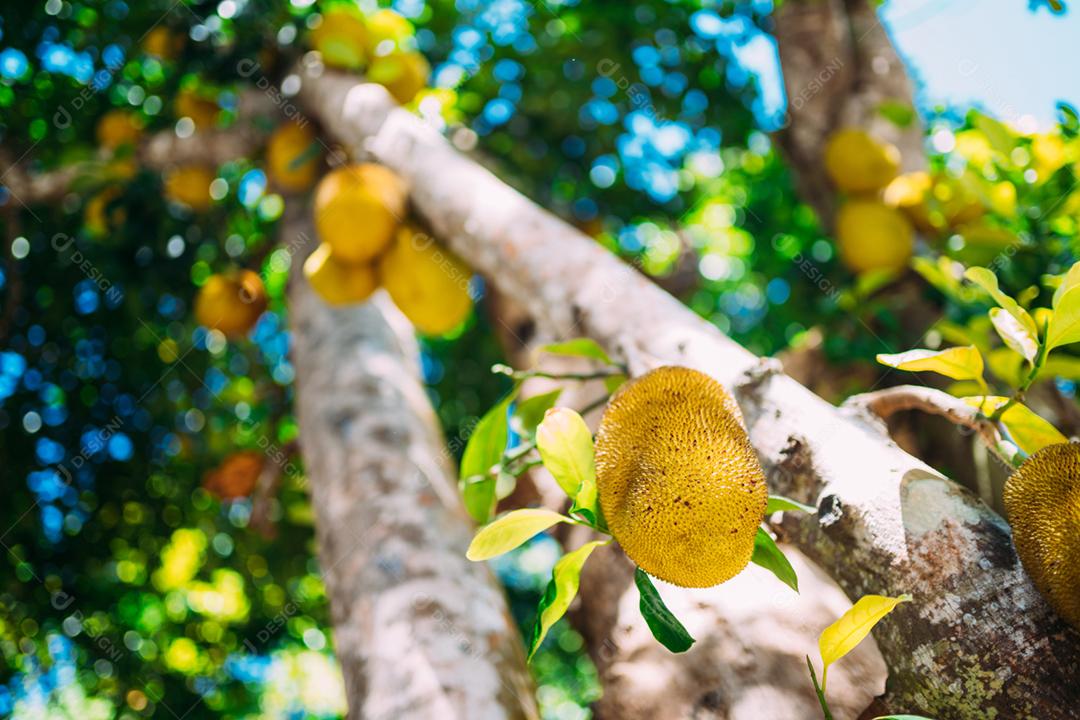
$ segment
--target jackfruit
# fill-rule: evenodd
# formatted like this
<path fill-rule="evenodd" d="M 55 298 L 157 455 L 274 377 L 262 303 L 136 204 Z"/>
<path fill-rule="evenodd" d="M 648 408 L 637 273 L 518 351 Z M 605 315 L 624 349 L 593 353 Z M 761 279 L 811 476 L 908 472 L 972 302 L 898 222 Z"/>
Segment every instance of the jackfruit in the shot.
<path fill-rule="evenodd" d="M 318 148 L 314 147 L 315 136 L 310 127 L 294 122 L 288 122 L 278 127 L 269 138 L 266 151 L 267 173 L 275 186 L 286 192 L 297 193 L 307 190 L 314 182 L 318 168 Z"/>
<path fill-rule="evenodd" d="M 346 262 L 359 263 L 370 261 L 389 245 L 405 211 L 406 201 L 406 189 L 400 178 L 387 168 L 374 164 L 356 164 L 334 170 L 326 175 L 318 184 L 315 195 L 315 223 L 321 241 L 330 245 L 338 259 Z"/>
<path fill-rule="evenodd" d="M 756 532 L 764 517 L 768 494 L 764 473 L 740 421 L 740 413 L 732 397 L 716 380 L 691 368 L 660 367 L 623 386 L 611 400 L 604 413 L 595 439 L 598 498 L 610 531 L 629 558 L 650 575 L 683 587 L 707 587 L 722 583 L 742 571 L 751 560 Z"/>
<path fill-rule="evenodd" d="M 206 327 L 219 330 L 229 337 L 241 337 L 250 330 L 267 307 L 268 299 L 264 284 L 257 273 L 245 269 L 211 275 L 200 289 L 196 298 L 194 310 L 196 321 Z"/>
<path fill-rule="evenodd" d="M 1017 552 L 1024 567 L 1036 587 L 1060 616 L 1069 624 L 1080 631 L 1080 444 L 1064 443 L 1048 446 L 1036 452 L 1009 478 L 1004 487 L 1004 502 Z"/>
<path fill-rule="evenodd" d="M 315 292 L 329 305 L 340 306 L 362 302 L 368 298 L 377 288 L 377 278 L 374 268 L 369 264 L 358 264 L 343 262 L 325 241 L 304 262 L 304 272 Z"/>
<path fill-rule="evenodd" d="M 841 260 L 846 267 L 857 273 L 879 270 L 900 270 L 906 267 L 914 248 L 913 229 L 908 221 L 899 211 L 880 202 L 872 200 L 850 200 L 841 206 L 836 216 L 836 238 Z"/>
<path fill-rule="evenodd" d="M 404 48 L 415 33 L 414 27 L 408 19 L 391 9 L 379 9 L 365 18 L 365 24 L 367 35 L 365 47 L 369 58 L 374 58 L 380 55 L 387 55 L 395 50 Z"/>
<path fill-rule="evenodd" d="M 827 142 L 824 153 L 825 169 L 838 189 L 853 193 L 874 192 L 883 188 L 897 175 L 900 167 L 900 154 L 896 147 L 888 143 L 879 142 L 864 131 L 848 127 L 833 133 Z"/>
<path fill-rule="evenodd" d="M 204 476 L 203 487 L 213 495 L 221 499 L 232 499 L 249 496 L 255 489 L 264 464 L 264 456 L 254 451 L 239 451 L 228 456 L 215 468 Z"/>
<path fill-rule="evenodd" d="M 327 10 L 322 16 L 321 22 L 311 33 L 311 44 L 322 56 L 327 66 L 352 70 L 362 69 L 367 59 L 365 49 L 368 42 L 368 34 L 362 14 L 354 8 L 341 6 Z"/>
<path fill-rule="evenodd" d="M 383 85 L 398 102 L 403 105 L 408 103 L 427 85 L 430 74 L 430 65 L 423 55 L 415 51 L 401 51 L 374 58 L 368 72 L 368 79 Z"/>
<path fill-rule="evenodd" d="M 110 110 L 99 119 L 96 128 L 97 141 L 101 147 L 112 150 L 124 146 L 134 146 L 142 135 L 142 123 L 133 113 L 121 110 Z"/>
<path fill-rule="evenodd" d="M 433 239 L 415 227 L 404 225 L 398 231 L 391 247 L 380 259 L 378 268 L 380 279 L 397 306 L 420 332 L 431 335 L 445 334 L 456 327 L 467 318 L 472 306 L 469 284 L 472 273 L 464 263 L 448 250 L 436 244 Z"/>
<path fill-rule="evenodd" d="M 211 205 L 210 186 L 216 176 L 214 171 L 209 167 L 198 165 L 189 165 L 176 168 L 167 173 L 164 180 L 164 195 L 168 200 L 182 204 L 198 212 L 207 211 Z"/>

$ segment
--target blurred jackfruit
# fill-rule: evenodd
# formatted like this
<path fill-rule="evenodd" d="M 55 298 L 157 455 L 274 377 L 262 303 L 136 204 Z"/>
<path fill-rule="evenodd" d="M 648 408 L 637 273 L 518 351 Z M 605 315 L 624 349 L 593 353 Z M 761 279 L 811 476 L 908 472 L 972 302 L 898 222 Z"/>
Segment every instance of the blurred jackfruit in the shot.
<path fill-rule="evenodd" d="M 200 212 L 208 210 L 211 205 L 210 186 L 216 176 L 215 171 L 206 166 L 198 165 L 188 165 L 176 168 L 166 173 L 164 180 L 164 195 L 168 200 L 185 205 L 193 210 Z"/>
<path fill-rule="evenodd" d="M 229 337 L 243 336 L 251 329 L 267 307 L 268 297 L 262 279 L 254 271 L 244 269 L 211 275 L 200 289 L 196 297 L 194 310 L 196 321 L 203 326 L 218 330 Z"/>
<path fill-rule="evenodd" d="M 367 263 L 350 263 L 341 260 L 327 243 L 321 243 L 317 249 L 308 257 L 304 264 L 304 273 L 316 293 L 329 305 L 340 306 L 362 302 L 370 297 L 377 287 L 377 277 L 373 266 Z"/>
<path fill-rule="evenodd" d="M 900 153 L 894 145 L 878 141 L 861 129 L 847 128 L 833 133 L 827 142 L 824 153 L 825 169 L 838 189 L 853 193 L 874 192 L 883 188 L 897 175 L 900 165 Z"/>
<path fill-rule="evenodd" d="M 836 237 L 841 260 L 852 272 L 861 273 L 879 270 L 899 271 L 906 267 L 912 254 L 914 245 L 913 230 L 909 222 L 899 211 L 880 202 L 872 200 L 850 200 L 842 205 L 836 215 Z"/>
<path fill-rule="evenodd" d="M 746 567 L 753 553 L 754 539 L 764 515 L 768 494 L 764 474 L 741 422 L 735 401 L 717 381 L 698 371 L 680 367 L 660 367 L 623 386 L 606 408 L 596 438 L 596 464 L 599 501 L 609 528 L 629 558 L 654 577 L 685 587 L 709 587 L 730 579 Z"/>
<path fill-rule="evenodd" d="M 267 173 L 274 186 L 286 192 L 298 193 L 308 189 L 314 182 L 318 168 L 319 151 L 314 134 L 310 127 L 296 122 L 287 122 L 276 129 L 268 140 L 266 153 Z"/>
<path fill-rule="evenodd" d="M 1025 569 L 1037 588 L 1065 621 L 1080 631 L 1080 444 L 1064 443 L 1047 446 L 1034 454 L 1005 482 L 1004 502 L 1018 555 Z"/>
<path fill-rule="evenodd" d="M 96 135 L 99 145 L 104 148 L 112 150 L 125 146 L 134 146 L 141 136 L 143 126 L 141 121 L 134 113 L 117 109 L 106 112 L 99 120 L 96 127 Z"/>
<path fill-rule="evenodd" d="M 346 262 L 357 263 L 369 261 L 384 250 L 390 243 L 406 209 L 406 187 L 399 177 L 387 168 L 374 164 L 356 164 L 337 169 L 329 173 L 319 182 L 315 195 L 315 225 L 321 241 L 330 245 L 338 259 Z"/>
<path fill-rule="evenodd" d="M 368 34 L 362 13 L 358 9 L 347 6 L 337 6 L 324 12 L 320 24 L 312 31 L 310 39 L 312 45 L 322 56 L 327 66 L 352 70 L 361 70 L 367 61 Z"/>
<path fill-rule="evenodd" d="M 439 245 L 429 236 L 411 225 L 404 225 L 397 231 L 393 244 L 379 260 L 378 270 L 380 280 L 398 307 L 420 332 L 431 335 L 445 334 L 467 319 L 472 306 L 469 285 L 472 273 L 468 267 L 450 251 Z"/>
<path fill-rule="evenodd" d="M 232 499 L 249 496 L 254 490 L 264 464 L 264 455 L 254 451 L 238 451 L 228 456 L 215 468 L 204 476 L 203 487 L 212 494 L 221 499 Z"/>

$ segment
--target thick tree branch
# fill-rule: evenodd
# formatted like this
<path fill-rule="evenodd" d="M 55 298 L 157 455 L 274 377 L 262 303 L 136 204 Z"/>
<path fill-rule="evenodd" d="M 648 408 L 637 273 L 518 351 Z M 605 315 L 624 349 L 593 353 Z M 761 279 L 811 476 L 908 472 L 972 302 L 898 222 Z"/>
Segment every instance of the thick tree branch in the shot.
<path fill-rule="evenodd" d="M 867 593 L 915 593 L 916 602 L 903 605 L 875 634 L 891 672 L 885 705 L 891 709 L 937 715 L 943 720 L 980 716 L 1065 718 L 1080 701 L 1080 641 L 1039 596 L 1017 560 L 1006 523 L 978 500 L 880 435 L 879 430 L 851 413 L 838 410 L 779 372 L 759 369 L 758 359 L 575 229 L 541 209 L 452 148 L 440 135 L 394 103 L 385 90 L 339 74 L 308 72 L 300 99 L 334 136 L 392 168 L 412 185 L 411 200 L 439 237 L 529 311 L 539 325 L 558 337 L 591 336 L 637 373 L 659 364 L 681 364 L 708 372 L 734 391 L 745 415 L 750 436 L 769 475 L 771 489 L 819 505 L 819 515 L 785 520 L 792 540 L 831 575 L 851 598 Z"/>
<path fill-rule="evenodd" d="M 913 410 L 943 417 L 958 426 L 976 432 L 994 455 L 1009 468 L 1013 467 L 1011 460 L 1000 451 L 1000 443 L 1004 440 L 996 425 L 976 408 L 955 397 L 937 389 L 924 386 L 904 385 L 853 396 L 844 403 L 844 407 L 857 412 L 866 412 L 883 420 L 887 420 L 896 413 Z"/>
<path fill-rule="evenodd" d="M 510 618 L 501 589 L 485 566 L 467 561 L 464 554 L 474 529 L 463 507 L 441 433 L 417 372 L 418 351 L 410 327 L 384 296 L 360 306 L 333 310 L 316 297 L 301 273 L 296 273 L 289 291 L 290 321 L 295 337 L 296 386 L 300 439 L 316 515 L 320 560 L 330 602 L 337 655 L 345 676 L 350 718 L 370 720 L 504 718 L 537 718 L 531 681 L 516 627 Z M 309 220 L 286 228 L 287 237 L 314 237 Z M 293 260 L 298 269 L 306 251 Z"/>

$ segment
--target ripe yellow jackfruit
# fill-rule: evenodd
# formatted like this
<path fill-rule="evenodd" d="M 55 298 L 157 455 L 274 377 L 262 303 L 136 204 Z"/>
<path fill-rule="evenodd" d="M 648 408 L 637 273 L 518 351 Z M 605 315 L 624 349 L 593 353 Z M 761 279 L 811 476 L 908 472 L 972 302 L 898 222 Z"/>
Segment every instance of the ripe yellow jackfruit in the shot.
<path fill-rule="evenodd" d="M 432 238 L 412 226 L 404 225 L 398 231 L 392 245 L 380 259 L 378 269 L 380 280 L 398 307 L 420 332 L 431 335 L 445 334 L 456 327 L 467 318 L 472 306 L 472 300 L 468 291 L 471 272 L 463 262 L 445 248 L 436 244 Z"/>
<path fill-rule="evenodd" d="M 313 184 L 318 168 L 318 152 L 311 152 L 316 137 L 310 127 L 293 122 L 288 122 L 278 127 L 270 137 L 267 146 L 267 171 L 271 181 L 275 186 L 286 192 L 296 193 L 305 191 Z"/>
<path fill-rule="evenodd" d="M 369 79 L 383 85 L 400 104 L 407 104 L 427 85 L 430 74 L 430 65 L 423 55 L 415 51 L 401 51 L 374 58 L 368 72 Z"/>
<path fill-rule="evenodd" d="M 836 215 L 836 237 L 841 259 L 845 266 L 857 273 L 879 270 L 900 270 L 905 268 L 913 252 L 913 230 L 909 222 L 899 211 L 880 202 L 872 200 L 850 200 L 842 205 Z"/>
<path fill-rule="evenodd" d="M 1034 454 L 1005 482 L 1004 501 L 1017 552 L 1025 569 L 1037 588 L 1065 621 L 1080 631 L 1080 444 L 1064 443 L 1045 447 Z"/>
<path fill-rule="evenodd" d="M 174 202 L 183 204 L 198 212 L 206 211 L 211 206 L 210 185 L 216 176 L 214 171 L 209 167 L 198 165 L 189 165 L 176 168 L 167 173 L 164 180 L 164 194 L 166 198 Z"/>
<path fill-rule="evenodd" d="M 200 325 L 219 330 L 229 337 L 241 337 L 250 330 L 267 307 L 268 299 L 264 284 L 258 274 L 250 270 L 244 269 L 210 276 L 199 291 L 195 303 L 195 318 Z"/>
<path fill-rule="evenodd" d="M 368 298 L 377 288 L 377 278 L 374 268 L 368 264 L 356 264 L 344 262 L 339 259 L 328 244 L 322 242 L 304 263 L 304 272 L 315 292 L 329 305 L 340 306 L 362 302 Z"/>
<path fill-rule="evenodd" d="M 142 124 L 133 113 L 118 109 L 109 111 L 100 118 L 96 127 L 96 135 L 99 145 L 107 149 L 115 149 L 122 146 L 134 146 L 142 135 Z"/>
<path fill-rule="evenodd" d="M 356 164 L 337 169 L 329 173 L 320 181 L 315 194 L 315 224 L 321 241 L 330 245 L 338 259 L 346 262 L 359 263 L 370 261 L 389 245 L 405 211 L 406 191 L 404 184 L 393 172 L 382 166 L 374 164 Z"/>
<path fill-rule="evenodd" d="M 323 14 L 321 23 L 311 32 L 311 44 L 322 56 L 327 66 L 353 70 L 361 69 L 367 60 L 366 48 L 368 41 L 368 35 L 362 14 L 354 8 L 340 6 L 328 10 Z"/>
<path fill-rule="evenodd" d="M 755 535 L 764 515 L 768 494 L 764 473 L 742 425 L 734 400 L 718 382 L 703 373 L 683 367 L 661 367 L 623 386 L 606 408 L 596 438 L 596 464 L 599 501 L 611 533 L 636 564 L 653 576 L 684 587 L 708 587 L 726 581 L 744 569 L 752 556 Z"/>
<path fill-rule="evenodd" d="M 369 58 L 374 58 L 379 55 L 385 55 L 397 49 L 403 48 L 408 40 L 414 35 L 414 28 L 411 22 L 403 16 L 391 9 L 380 9 L 365 18 L 367 35 L 365 47 Z"/>
<path fill-rule="evenodd" d="M 842 190 L 853 193 L 873 192 L 885 187 L 898 173 L 900 165 L 900 154 L 896 147 L 888 143 L 879 142 L 860 129 L 848 128 L 836 132 L 828 139 L 824 154 L 825 168 L 835 185 Z"/>

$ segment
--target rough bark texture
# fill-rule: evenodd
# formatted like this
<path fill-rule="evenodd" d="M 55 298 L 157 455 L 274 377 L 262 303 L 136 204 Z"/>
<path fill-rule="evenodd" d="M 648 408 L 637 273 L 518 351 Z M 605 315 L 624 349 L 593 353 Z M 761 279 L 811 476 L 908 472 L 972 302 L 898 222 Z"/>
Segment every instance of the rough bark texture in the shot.
<path fill-rule="evenodd" d="M 318 299 L 299 272 L 289 290 L 290 320 L 295 337 L 297 405 L 303 455 L 311 487 L 321 564 L 330 601 L 336 652 L 344 673 L 351 718 L 370 720 L 431 719 L 521 719 L 537 717 L 532 685 L 516 626 L 510 618 L 500 586 L 483 564 L 471 563 L 464 556 L 474 529 L 464 510 L 436 420 L 418 375 L 417 350 L 411 328 L 383 295 L 361 306 L 333 310 Z M 291 237 L 315 235 L 303 222 L 286 231 Z"/>
<path fill-rule="evenodd" d="M 442 137 L 394 103 L 384 89 L 309 67 L 300 99 L 331 133 L 395 170 L 411 184 L 412 203 L 442 239 L 529 311 L 540 325 L 558 337 L 591 336 L 638 373 L 658 364 L 681 364 L 708 372 L 737 394 L 753 443 L 769 475 L 771 489 L 818 505 L 816 517 L 788 517 L 783 524 L 793 541 L 835 579 L 851 598 L 868 593 L 914 593 L 916 601 L 902 606 L 875 633 L 891 673 L 883 708 L 934 715 L 942 719 L 980 717 L 1055 719 L 1069 717 L 1080 702 L 1080 637 L 1057 617 L 1034 588 L 1017 561 L 1006 522 L 971 495 L 897 447 L 873 422 L 838 410 L 742 348 L 581 233 L 545 211 L 454 150 Z M 684 658 L 671 659 L 690 677 L 690 663 Z"/>
<path fill-rule="evenodd" d="M 835 204 L 835 191 L 824 170 L 823 151 L 829 135 L 849 125 L 864 129 L 877 138 L 893 143 L 901 152 L 903 170 L 924 169 L 926 161 L 922 147 L 923 131 L 917 117 L 904 128 L 887 119 L 879 110 L 884 102 L 898 103 L 913 109 L 912 84 L 876 13 L 876 3 L 866 0 L 791 0 L 780 5 L 773 18 L 788 102 L 788 118 L 784 128 L 774 136 L 793 169 L 799 194 L 816 209 L 826 226 L 830 226 Z"/>

